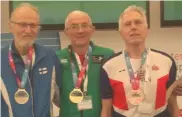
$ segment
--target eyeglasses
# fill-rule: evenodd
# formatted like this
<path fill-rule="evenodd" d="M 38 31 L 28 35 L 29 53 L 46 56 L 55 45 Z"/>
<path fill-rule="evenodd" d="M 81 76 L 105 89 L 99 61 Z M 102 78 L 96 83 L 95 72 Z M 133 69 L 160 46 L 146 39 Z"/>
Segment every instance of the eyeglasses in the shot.
<path fill-rule="evenodd" d="M 68 28 L 67 27 L 67 31 L 69 29 L 74 30 L 79 30 L 79 28 L 86 29 L 93 27 L 91 26 L 93 25 L 85 24 L 73 24 Z"/>
<path fill-rule="evenodd" d="M 40 28 L 40 24 L 29 23 L 21 22 L 17 22 L 9 21 L 12 23 L 16 24 L 22 28 L 28 28 L 26 27 L 31 26 L 29 27 L 33 29 Z"/>
<path fill-rule="evenodd" d="M 142 24 L 144 23 L 140 20 L 134 20 L 133 23 L 137 26 L 141 25 Z M 124 23 L 124 26 L 127 27 L 131 27 L 132 25 L 132 21 L 126 21 L 128 22 Z"/>

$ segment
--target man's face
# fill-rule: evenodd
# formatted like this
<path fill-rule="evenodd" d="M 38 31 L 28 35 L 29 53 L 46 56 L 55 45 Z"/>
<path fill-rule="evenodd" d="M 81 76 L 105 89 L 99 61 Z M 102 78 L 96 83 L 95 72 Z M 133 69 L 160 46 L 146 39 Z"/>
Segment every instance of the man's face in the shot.
<path fill-rule="evenodd" d="M 121 28 L 120 33 L 124 40 L 126 44 L 140 44 L 145 42 L 145 39 L 148 33 L 148 30 L 147 23 L 144 18 L 139 12 L 135 11 L 130 11 L 126 12 L 123 16 L 123 19 L 120 25 Z"/>
<path fill-rule="evenodd" d="M 69 17 L 69 19 L 67 23 L 67 26 L 65 30 L 65 34 L 67 35 L 71 42 L 71 45 L 78 46 L 76 47 L 88 45 L 91 37 L 94 31 L 94 28 L 91 23 L 88 16 L 84 14 L 73 14 L 73 15 Z"/>
<path fill-rule="evenodd" d="M 20 46 L 24 47 L 26 46 L 30 46 L 34 43 L 36 38 L 38 34 L 39 28 L 39 17 L 37 13 L 36 12 L 29 8 L 23 8 L 25 7 L 17 9 L 13 16 L 12 16 L 11 20 L 9 24 L 11 33 L 15 36 L 14 37 L 15 43 L 16 43 Z"/>

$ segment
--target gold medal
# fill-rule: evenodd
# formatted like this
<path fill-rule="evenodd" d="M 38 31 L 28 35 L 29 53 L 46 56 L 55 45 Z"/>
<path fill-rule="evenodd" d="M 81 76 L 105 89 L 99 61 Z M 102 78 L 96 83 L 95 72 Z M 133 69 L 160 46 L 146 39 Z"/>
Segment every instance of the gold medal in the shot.
<path fill-rule="evenodd" d="M 27 103 L 29 99 L 29 95 L 26 91 L 25 89 L 21 89 L 19 88 L 16 92 L 14 96 L 15 101 L 19 104 L 23 104 Z"/>
<path fill-rule="evenodd" d="M 127 97 L 127 98 L 130 103 L 130 104 L 134 105 L 138 105 L 142 103 L 145 97 L 143 90 L 139 89 L 140 90 L 131 90 L 133 91 L 129 93 Z"/>
<path fill-rule="evenodd" d="M 71 101 L 71 102 L 76 103 L 80 103 L 83 99 L 84 96 L 83 95 L 82 91 L 78 88 L 74 88 L 72 92 L 70 93 L 69 98 Z"/>

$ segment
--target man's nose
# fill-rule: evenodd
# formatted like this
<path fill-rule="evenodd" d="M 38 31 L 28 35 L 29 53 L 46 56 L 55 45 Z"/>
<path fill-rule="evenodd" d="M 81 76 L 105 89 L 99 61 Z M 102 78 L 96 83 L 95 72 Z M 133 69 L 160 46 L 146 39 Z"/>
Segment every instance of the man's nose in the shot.
<path fill-rule="evenodd" d="M 136 25 L 133 21 L 131 28 L 132 26 L 132 30 L 136 30 Z"/>
<path fill-rule="evenodd" d="M 83 32 L 83 28 L 80 26 L 79 25 L 78 31 L 79 33 Z"/>
<path fill-rule="evenodd" d="M 31 32 L 31 28 L 30 25 L 27 25 L 26 29 L 25 30 L 26 33 L 30 33 Z"/>

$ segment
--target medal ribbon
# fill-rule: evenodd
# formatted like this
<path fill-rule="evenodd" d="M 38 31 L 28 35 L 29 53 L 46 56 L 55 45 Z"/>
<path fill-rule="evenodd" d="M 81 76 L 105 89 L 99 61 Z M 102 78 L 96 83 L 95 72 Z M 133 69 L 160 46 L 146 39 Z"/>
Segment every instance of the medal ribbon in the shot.
<path fill-rule="evenodd" d="M 27 60 L 26 58 L 24 65 L 25 63 L 25 68 L 23 73 L 22 76 L 22 81 L 20 81 L 20 78 L 17 74 L 14 61 L 12 55 L 12 47 L 11 49 L 12 44 L 10 44 L 9 47 L 8 57 L 10 66 L 15 75 L 17 84 L 19 88 L 25 88 L 25 86 L 27 82 L 28 78 L 28 73 L 31 65 L 33 50 L 33 49 L 31 46 L 28 50 L 28 55 Z"/>
<path fill-rule="evenodd" d="M 87 67 L 89 60 L 90 55 L 92 51 L 92 50 L 91 46 L 89 46 L 88 52 L 85 59 L 84 58 L 83 64 L 81 68 L 79 74 L 78 72 L 78 77 L 77 75 L 76 68 L 74 63 L 72 59 L 73 57 L 72 56 L 72 52 L 73 54 L 71 46 L 69 46 L 70 59 L 71 65 L 72 75 L 74 83 L 76 88 L 80 88 L 82 81 L 84 80 Z"/>
<path fill-rule="evenodd" d="M 124 52 L 124 56 L 126 64 L 128 71 L 128 72 L 132 86 L 133 91 L 134 90 L 138 90 L 139 89 L 140 79 L 140 75 L 138 72 L 136 77 L 135 77 L 133 68 L 132 67 L 129 55 L 128 54 L 125 50 Z M 146 48 L 142 54 L 142 58 L 141 67 L 144 65 L 147 57 L 147 51 Z"/>

